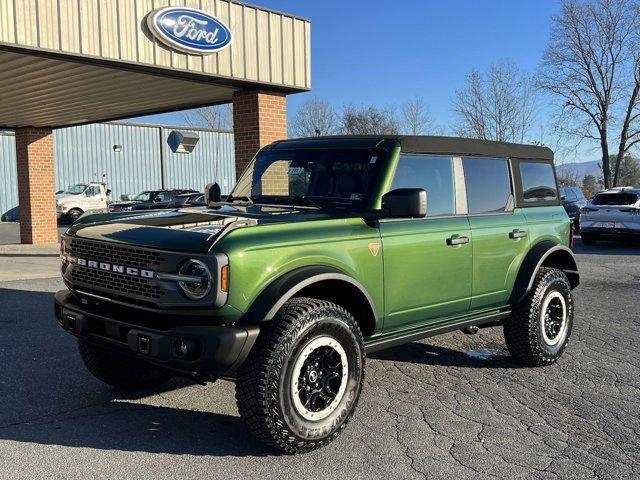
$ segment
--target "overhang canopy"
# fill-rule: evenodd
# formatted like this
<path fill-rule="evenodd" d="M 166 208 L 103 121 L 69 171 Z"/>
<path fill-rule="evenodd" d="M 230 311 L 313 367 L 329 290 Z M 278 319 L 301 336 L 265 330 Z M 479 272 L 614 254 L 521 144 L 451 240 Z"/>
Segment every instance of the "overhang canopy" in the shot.
<path fill-rule="evenodd" d="M 310 89 L 310 25 L 307 20 L 227 0 L 171 1 L 172 6 L 195 6 L 227 24 L 233 37 L 230 46 L 216 53 L 205 55 L 186 54 L 165 44 L 153 35 L 147 25 L 147 19 L 154 8 L 169 3 L 146 0 L 90 0 L 76 1 L 42 0 L 37 1 L 0 2 L 0 127 L 55 127 L 109 120 L 230 102 L 234 91 L 252 89 L 289 93 Z"/>

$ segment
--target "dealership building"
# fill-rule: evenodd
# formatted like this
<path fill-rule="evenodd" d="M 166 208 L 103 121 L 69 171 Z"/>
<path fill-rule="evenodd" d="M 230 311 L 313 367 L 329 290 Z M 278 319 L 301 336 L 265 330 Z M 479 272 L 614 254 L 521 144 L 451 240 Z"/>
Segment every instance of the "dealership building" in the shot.
<path fill-rule="evenodd" d="M 229 184 L 242 172 L 261 145 L 286 137 L 286 95 L 310 90 L 310 23 L 306 19 L 242 3 L 222 0 L 23 0 L 0 3 L 0 130 L 11 132 L 0 135 L 0 183 L 15 177 L 22 243 L 55 243 L 57 236 L 54 192 L 68 179 L 70 162 L 82 166 L 84 175 L 107 176 L 107 182 L 116 181 L 107 162 L 138 162 L 141 156 L 126 157 L 130 149 L 140 149 L 140 143 L 122 141 L 126 133 L 101 139 L 93 136 L 114 129 L 151 129 L 158 140 L 158 157 L 142 165 L 126 165 L 117 170 L 117 181 L 131 168 L 152 179 L 146 188 L 189 186 L 176 184 L 181 179 L 188 184 L 197 170 Z M 90 125 L 138 116 L 227 103 L 233 103 L 233 133 L 198 131 L 199 143 L 191 154 L 164 150 L 172 129 L 106 123 L 101 126 Z M 83 141 L 110 150 L 111 160 L 83 159 Z M 201 166 L 210 155 L 213 171 Z M 221 152 L 233 146 L 233 159 Z M 211 135 L 221 138 L 207 142 L 202 139 Z M 231 161 L 231 172 L 222 172 Z M 203 178 L 200 187 L 211 178 Z M 207 155 L 206 144 L 213 150 Z"/>

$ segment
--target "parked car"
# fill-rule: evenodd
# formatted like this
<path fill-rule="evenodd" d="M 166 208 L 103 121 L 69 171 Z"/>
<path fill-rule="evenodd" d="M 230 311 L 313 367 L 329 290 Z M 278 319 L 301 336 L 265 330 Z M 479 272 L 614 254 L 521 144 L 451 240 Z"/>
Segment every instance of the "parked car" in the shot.
<path fill-rule="evenodd" d="M 594 245 L 598 239 L 605 238 L 613 239 L 630 238 L 640 238 L 640 189 L 629 187 L 619 187 L 599 192 L 581 211 L 580 220 L 580 231 L 582 242 L 586 245 Z"/>
<path fill-rule="evenodd" d="M 572 331 L 574 304 L 572 291 L 580 282 L 570 245 L 570 221 L 561 205 L 551 150 L 543 147 L 441 137 L 365 136 L 300 139 L 276 142 L 260 150 L 225 201 L 219 199 L 219 186 L 210 184 L 205 195 L 210 208 L 157 212 L 132 216 L 125 224 L 108 214 L 84 217 L 62 237 L 61 269 L 67 289 L 55 294 L 55 316 L 62 329 L 78 337 L 80 356 L 93 376 L 117 388 L 140 389 L 159 386 L 178 374 L 202 383 L 222 378 L 235 380 L 238 412 L 258 439 L 289 453 L 308 452 L 335 440 L 352 416 L 364 385 L 365 354 L 458 329 L 471 333 L 482 327 L 502 327 L 509 353 L 523 366 L 552 365 L 564 352 Z"/>
<path fill-rule="evenodd" d="M 173 207 L 176 208 L 194 207 L 205 206 L 204 193 L 191 193 L 176 195 L 174 201 Z"/>
<path fill-rule="evenodd" d="M 114 202 L 109 205 L 109 211 L 112 212 L 138 210 L 160 209 L 173 208 L 176 196 L 187 193 L 199 193 L 194 190 L 184 189 L 177 189 L 173 190 L 156 190 L 144 191 L 135 196 L 131 201 L 126 201 Z"/>
<path fill-rule="evenodd" d="M 579 230 L 580 213 L 581 209 L 586 206 L 588 202 L 580 188 L 576 187 L 560 187 L 560 193 L 563 207 L 574 224 L 575 229 Z"/>
<path fill-rule="evenodd" d="M 106 210 L 108 204 L 110 192 L 105 183 L 97 182 L 91 182 L 89 183 L 82 183 L 74 185 L 63 191 L 56 194 L 56 212 L 58 220 L 74 223 L 83 213 L 90 211 Z"/>

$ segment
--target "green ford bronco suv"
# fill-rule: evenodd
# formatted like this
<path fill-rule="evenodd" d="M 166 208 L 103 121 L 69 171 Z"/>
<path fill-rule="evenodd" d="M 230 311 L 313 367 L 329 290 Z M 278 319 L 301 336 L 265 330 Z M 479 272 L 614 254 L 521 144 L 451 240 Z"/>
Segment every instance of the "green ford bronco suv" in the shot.
<path fill-rule="evenodd" d="M 78 338 L 80 354 L 91 374 L 117 388 L 138 389 L 158 386 L 174 376 L 185 376 L 199 382 L 234 379 L 238 408 L 249 429 L 262 441 L 290 453 L 305 452 L 329 443 L 341 432 L 355 411 L 363 383 L 366 353 L 455 330 L 475 331 L 479 328 L 502 326 L 508 349 L 516 361 L 527 366 L 546 366 L 561 357 L 571 334 L 574 309 L 572 290 L 580 283 L 571 244 L 570 222 L 560 202 L 551 150 L 541 147 L 442 137 L 377 136 L 312 138 L 276 142 L 262 149 L 223 202 L 216 184 L 207 187 L 207 207 L 170 210 L 85 215 L 64 234 L 61 247 L 62 275 L 68 289 L 55 294 L 55 315 L 60 326 Z"/>

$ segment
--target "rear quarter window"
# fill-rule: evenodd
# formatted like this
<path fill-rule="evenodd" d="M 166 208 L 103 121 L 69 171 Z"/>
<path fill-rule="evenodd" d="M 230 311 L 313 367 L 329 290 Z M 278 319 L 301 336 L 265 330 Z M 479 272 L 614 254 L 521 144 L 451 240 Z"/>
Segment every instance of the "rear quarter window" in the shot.
<path fill-rule="evenodd" d="M 555 205 L 559 204 L 559 197 L 554 169 L 551 162 L 541 161 L 514 160 L 516 182 L 518 189 L 518 198 L 520 206 L 532 206 Z"/>
<path fill-rule="evenodd" d="M 513 207 L 510 174 L 507 160 L 503 159 L 464 157 L 462 160 L 465 179 L 468 210 L 468 214 L 483 214 L 504 213 Z"/>

